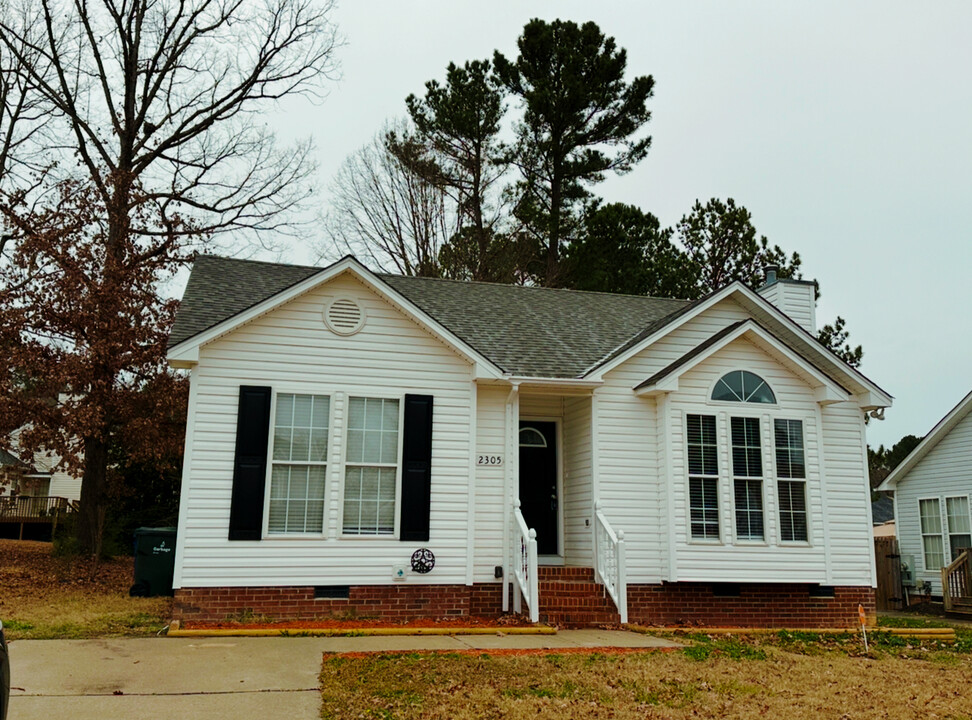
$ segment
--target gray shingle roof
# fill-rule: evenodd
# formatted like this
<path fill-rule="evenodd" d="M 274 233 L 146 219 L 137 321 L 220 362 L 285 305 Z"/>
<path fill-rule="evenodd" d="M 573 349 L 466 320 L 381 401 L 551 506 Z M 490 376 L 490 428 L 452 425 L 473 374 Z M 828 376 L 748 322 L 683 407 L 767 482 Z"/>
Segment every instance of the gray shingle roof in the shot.
<path fill-rule="evenodd" d="M 874 525 L 882 524 L 895 519 L 894 514 L 894 505 L 893 500 L 890 496 L 882 494 L 877 500 L 872 501 L 871 505 L 872 511 L 872 521 Z"/>
<path fill-rule="evenodd" d="M 0 466 L 25 467 L 25 464 L 18 458 L 9 452 L 1 448 L 0 449 Z"/>
<path fill-rule="evenodd" d="M 647 329 L 662 327 L 689 305 L 688 301 L 635 296 L 379 274 L 379 278 L 507 373 L 536 377 L 578 377 L 613 354 Z M 170 348 L 323 270 L 319 268 L 230 259 L 203 255 L 196 259 L 169 341 Z"/>

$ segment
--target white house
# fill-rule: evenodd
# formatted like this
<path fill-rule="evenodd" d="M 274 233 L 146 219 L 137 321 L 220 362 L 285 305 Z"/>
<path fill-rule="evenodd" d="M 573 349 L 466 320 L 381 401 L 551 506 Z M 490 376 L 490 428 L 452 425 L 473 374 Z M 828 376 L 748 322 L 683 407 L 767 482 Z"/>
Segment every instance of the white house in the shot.
<path fill-rule="evenodd" d="M 891 405 L 892 397 L 815 340 L 813 283 L 772 279 L 758 293 L 737 282 L 695 302 L 375 274 L 350 257 L 322 269 L 200 256 L 194 266 L 169 343 L 169 363 L 190 370 L 191 382 L 174 585 L 178 618 L 213 621 L 244 612 L 291 618 L 346 613 L 394 618 L 499 613 L 510 605 L 532 617 L 577 624 L 610 621 L 806 626 L 854 625 L 859 602 L 872 610 L 874 577 L 864 418 Z"/>
<path fill-rule="evenodd" d="M 942 569 L 956 560 L 963 549 L 972 547 L 972 517 L 969 512 L 972 495 L 972 393 L 969 393 L 939 422 L 885 480 L 878 490 L 894 491 L 896 527 L 900 553 L 903 559 L 914 558 L 914 578 L 917 584 L 929 582 L 934 596 L 942 596 Z"/>

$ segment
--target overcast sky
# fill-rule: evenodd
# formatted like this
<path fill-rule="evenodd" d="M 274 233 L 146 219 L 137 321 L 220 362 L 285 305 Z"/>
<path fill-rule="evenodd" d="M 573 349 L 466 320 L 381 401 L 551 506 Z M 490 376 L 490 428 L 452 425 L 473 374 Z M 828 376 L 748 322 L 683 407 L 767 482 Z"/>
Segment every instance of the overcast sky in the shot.
<path fill-rule="evenodd" d="M 804 278 L 820 280 L 822 292 L 816 315 L 820 324 L 844 316 L 854 342 L 864 345 L 863 372 L 897 398 L 885 421 L 870 424 L 869 443 L 891 444 L 905 434 L 924 435 L 972 386 L 972 337 L 968 312 L 972 305 L 972 250 L 969 245 L 972 198 L 972 3 L 968 2 L 699 2 L 509 2 L 345 0 L 333 15 L 348 43 L 339 53 L 343 76 L 320 106 L 288 104 L 287 112 L 271 120 L 284 137 L 313 135 L 318 146 L 322 185 L 328 182 L 346 155 L 368 141 L 386 119 L 403 115 L 405 95 L 422 92 L 425 80 L 443 77 L 447 62 L 491 57 L 494 48 L 515 57 L 518 32 L 530 18 L 594 20 L 628 52 L 629 74 L 653 74 L 656 94 L 650 102 L 652 149 L 633 173 L 606 181 L 595 190 L 607 200 L 636 204 L 672 226 L 699 199 L 732 197 L 751 211 L 758 231 L 786 249 L 802 254 Z M 300 248 L 288 260 L 299 262 L 310 259 Z"/>

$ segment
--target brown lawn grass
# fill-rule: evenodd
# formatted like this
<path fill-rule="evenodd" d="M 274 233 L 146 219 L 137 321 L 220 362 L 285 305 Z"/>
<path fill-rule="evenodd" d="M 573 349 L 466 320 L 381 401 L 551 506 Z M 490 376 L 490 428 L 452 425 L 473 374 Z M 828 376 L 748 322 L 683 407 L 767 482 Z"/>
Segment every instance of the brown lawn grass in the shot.
<path fill-rule="evenodd" d="M 399 654 L 358 657 L 325 656 L 322 673 L 323 718 L 419 718 L 461 720 L 477 718 L 613 718 L 617 719 L 725 717 L 786 719 L 931 718 L 958 720 L 972 717 L 972 655 L 937 645 L 920 650 L 894 639 L 865 657 L 853 641 L 808 638 L 737 641 L 705 638 L 683 651 L 612 654 L 547 654 L 512 656 L 480 654 Z M 907 653 L 916 653 L 925 659 L 915 659 Z"/>
<path fill-rule="evenodd" d="M 120 558 L 100 562 L 96 568 L 89 560 L 52 557 L 50 543 L 0 539 L 0 616 L 8 639 L 88 638 L 155 634 L 165 625 L 171 609 L 171 600 L 167 598 L 130 598 L 127 591 L 132 582 L 133 558 Z"/>

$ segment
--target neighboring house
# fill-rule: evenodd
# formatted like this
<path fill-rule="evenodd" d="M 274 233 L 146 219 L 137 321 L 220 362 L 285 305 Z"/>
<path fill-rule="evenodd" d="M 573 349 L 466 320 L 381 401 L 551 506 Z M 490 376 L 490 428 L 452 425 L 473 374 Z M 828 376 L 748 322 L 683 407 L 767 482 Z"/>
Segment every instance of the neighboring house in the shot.
<path fill-rule="evenodd" d="M 957 558 L 962 549 L 972 546 L 972 517 L 970 511 L 972 492 L 972 393 L 970 393 L 937 424 L 911 453 L 903 460 L 880 486 L 878 490 L 894 492 L 895 510 L 900 555 L 915 557 L 915 580 L 919 585 L 926 581 L 931 583 L 932 595 L 942 595 L 941 570 Z"/>
<path fill-rule="evenodd" d="M 17 444 L 17 433 L 14 433 L 10 450 L 0 449 L 0 495 L 13 495 L 37 497 L 60 497 L 70 501 L 80 500 L 81 479 L 56 468 L 58 457 L 48 452 L 37 452 L 32 459 L 24 458 Z"/>
<path fill-rule="evenodd" d="M 175 615 L 185 620 L 217 620 L 246 612 L 284 618 L 340 613 L 395 618 L 499 613 L 511 606 L 536 617 L 571 623 L 609 621 L 795 626 L 853 626 L 859 602 L 872 612 L 875 585 L 864 415 L 880 416 L 893 398 L 815 340 L 813 283 L 771 279 L 758 293 L 736 282 L 696 302 L 375 274 L 350 257 L 322 269 L 200 256 L 196 261 L 169 342 L 169 364 L 190 370 L 190 395 L 175 570 Z"/>
<path fill-rule="evenodd" d="M 882 493 L 878 498 L 871 503 L 873 534 L 874 538 L 881 537 L 895 537 L 896 529 L 894 511 L 894 502 L 892 497 Z"/>

